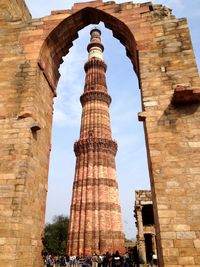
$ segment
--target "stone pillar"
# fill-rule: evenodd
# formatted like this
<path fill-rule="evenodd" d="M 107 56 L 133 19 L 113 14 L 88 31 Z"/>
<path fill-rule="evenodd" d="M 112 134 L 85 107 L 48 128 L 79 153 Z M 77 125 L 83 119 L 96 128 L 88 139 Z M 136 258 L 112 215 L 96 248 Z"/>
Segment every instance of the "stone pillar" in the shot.
<path fill-rule="evenodd" d="M 142 212 L 142 210 L 141 206 L 137 206 L 136 208 L 136 212 L 138 228 L 138 250 L 139 254 L 146 263 L 146 255 L 145 242 L 143 230 Z"/>
<path fill-rule="evenodd" d="M 152 244 L 153 252 L 157 254 L 157 247 L 156 242 L 156 238 L 154 234 L 152 234 Z"/>

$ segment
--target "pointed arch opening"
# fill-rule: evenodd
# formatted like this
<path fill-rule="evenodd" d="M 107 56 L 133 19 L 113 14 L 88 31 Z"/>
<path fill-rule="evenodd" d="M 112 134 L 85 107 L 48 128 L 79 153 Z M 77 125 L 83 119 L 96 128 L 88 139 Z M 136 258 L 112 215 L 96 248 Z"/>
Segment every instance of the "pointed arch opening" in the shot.
<path fill-rule="evenodd" d="M 39 59 L 38 63 L 48 81 L 51 88 L 56 96 L 56 89 L 60 76 L 59 70 L 60 66 L 63 62 L 63 58 L 68 54 L 70 49 L 73 45 L 73 41 L 79 37 L 79 31 L 88 26 L 89 25 L 96 25 L 102 22 L 107 29 L 111 30 L 113 36 L 124 46 L 126 55 L 130 60 L 134 71 L 138 80 L 139 78 L 139 71 L 138 54 L 136 42 L 134 37 L 132 33 L 125 23 L 110 14 L 95 8 L 87 7 L 71 15 L 65 19 L 59 24 L 55 27 L 53 31 L 49 34 L 45 40 L 41 50 Z M 133 205 L 134 193 L 132 192 L 133 195 L 132 200 L 132 204 L 129 203 L 129 209 L 132 210 L 131 205 Z M 140 97 L 138 92 L 139 99 L 138 97 L 134 102 L 138 101 L 138 103 L 141 103 Z M 129 224 L 130 226 L 130 221 L 124 219 L 124 224 Z M 129 233 L 133 229 L 133 236 L 134 234 L 134 227 L 129 227 Z M 135 117 L 136 118 L 132 119 L 137 121 L 137 113 L 135 113 Z M 144 138 L 142 132 L 143 144 L 144 149 Z M 149 179 L 148 176 L 141 179 Z M 146 158 L 146 151 L 144 151 L 145 156 Z M 140 124 L 140 129 L 142 126 Z M 137 158 L 134 156 L 135 160 Z M 123 213 L 124 206 L 122 210 Z"/>
<path fill-rule="evenodd" d="M 127 56 L 129 57 L 133 65 L 133 67 L 138 77 L 139 77 L 139 65 L 138 60 L 137 47 L 135 39 L 132 33 L 128 27 L 121 21 L 115 17 L 103 11 L 90 7 L 86 7 L 79 11 L 78 11 L 62 21 L 46 38 L 40 52 L 38 63 L 49 83 L 51 87 L 54 92 L 56 91 L 56 87 L 60 76 L 59 71 L 60 64 L 62 64 L 63 60 L 62 58 L 68 53 L 73 44 L 73 41 L 78 38 L 78 31 L 82 29 L 90 24 L 97 24 L 103 22 L 106 28 L 110 29 L 113 33 L 113 36 L 119 40 L 125 47 Z"/>
<path fill-rule="evenodd" d="M 105 29 L 103 23 L 97 26 L 103 31 L 102 40 L 105 45 L 104 59 L 108 65 L 107 79 L 108 85 L 108 89 L 113 100 L 110 108 L 111 116 L 111 123 L 113 130 L 113 138 L 117 141 L 119 148 L 117 155 L 117 172 L 121 202 L 123 223 L 127 240 L 133 240 L 136 235 L 134 227 L 133 209 L 134 201 L 134 190 L 140 188 L 144 189 L 149 188 L 149 180 L 147 167 L 146 158 L 146 151 L 143 134 L 143 127 L 137 120 L 137 112 L 141 109 L 140 102 L 140 94 L 138 88 L 136 75 L 133 72 L 131 64 L 127 57 L 124 47 L 112 35 L 112 31 Z M 64 179 L 60 178 L 62 185 L 60 190 L 56 190 L 52 195 L 52 183 L 50 184 L 47 209 L 48 207 L 48 211 L 51 205 L 54 206 L 52 199 L 56 199 L 57 192 L 63 193 L 62 198 L 60 193 L 61 200 L 67 195 L 67 206 L 65 201 L 64 205 L 67 210 L 67 215 L 69 215 L 69 208 L 71 200 L 71 190 L 73 182 L 75 163 L 71 158 L 69 161 L 69 150 L 73 154 L 72 150 L 74 141 L 79 138 L 79 134 L 81 109 L 79 98 L 83 91 L 84 81 L 84 72 L 83 68 L 84 64 L 87 59 L 87 53 L 86 48 L 89 41 L 89 31 L 93 26 L 90 25 L 79 32 L 80 39 L 75 41 L 72 48 L 66 57 L 60 69 L 61 75 L 58 86 L 58 99 L 55 100 L 55 106 L 54 115 L 58 116 L 62 115 L 69 124 L 61 129 L 60 138 L 65 144 L 62 145 L 66 151 L 59 164 L 56 162 L 56 168 L 58 167 L 63 170 L 62 172 L 66 179 L 70 180 L 63 186 Z M 69 109 L 73 113 L 72 106 L 79 109 L 79 115 L 76 114 L 72 115 L 73 121 L 69 118 Z M 63 100 L 63 91 L 65 91 L 65 107 L 62 105 L 63 111 L 59 110 L 59 101 Z M 74 68 L 76 64 L 81 70 L 82 75 L 81 79 L 77 77 Z M 54 138 L 52 152 L 54 159 L 58 159 L 58 154 L 54 153 L 54 145 L 58 142 Z M 81 44 L 81 52 L 76 52 L 77 43 Z M 65 84 L 65 89 L 60 88 L 60 83 Z M 54 168 L 52 165 L 52 174 L 56 177 Z M 71 78 L 75 75 L 75 86 Z M 113 54 L 108 59 L 106 53 Z M 66 193 L 63 192 L 66 184 L 67 186 Z M 82 34 L 85 29 L 88 34 Z M 109 69 L 115 69 L 115 73 L 111 76 L 114 71 Z M 125 169 L 131 169 L 130 173 Z M 51 220 L 49 214 L 47 220 Z M 112 60 L 116 61 L 110 64 Z M 119 57 L 118 61 L 115 57 Z M 73 130 L 73 138 L 71 133 Z M 73 66 L 70 69 L 70 64 Z M 106 30 L 106 36 L 104 35 Z M 72 170 L 69 170 L 70 166 Z"/>

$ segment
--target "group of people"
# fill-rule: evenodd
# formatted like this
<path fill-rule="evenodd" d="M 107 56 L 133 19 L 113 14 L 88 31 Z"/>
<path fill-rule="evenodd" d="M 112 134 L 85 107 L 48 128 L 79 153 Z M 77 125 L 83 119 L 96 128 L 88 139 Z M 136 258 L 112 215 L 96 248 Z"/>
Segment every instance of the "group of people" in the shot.
<path fill-rule="evenodd" d="M 45 266 L 48 267 L 60 267 L 64 266 L 71 267 L 119 267 L 123 266 L 124 260 L 124 258 L 120 255 L 118 251 L 116 251 L 116 253 L 112 255 L 108 252 L 102 256 L 95 253 L 94 252 L 92 256 L 79 257 L 75 256 L 57 256 L 47 255 L 44 260 Z"/>
<path fill-rule="evenodd" d="M 67 264 L 68 260 L 66 256 L 57 256 L 47 255 L 44 259 L 44 261 L 45 267 L 56 267 L 67 266 Z"/>
<path fill-rule="evenodd" d="M 45 267 L 98 267 L 138 267 L 143 266 L 144 262 L 143 262 L 138 258 L 134 257 L 134 255 L 128 254 L 128 253 L 122 256 L 120 255 L 118 251 L 117 251 L 111 255 L 108 251 L 103 255 L 99 255 L 95 253 L 94 252 L 92 256 L 79 257 L 75 256 L 57 256 L 47 255 L 44 260 L 45 264 Z M 151 266 L 157 266 L 157 264 L 155 264 L 155 260 L 153 260 Z"/>

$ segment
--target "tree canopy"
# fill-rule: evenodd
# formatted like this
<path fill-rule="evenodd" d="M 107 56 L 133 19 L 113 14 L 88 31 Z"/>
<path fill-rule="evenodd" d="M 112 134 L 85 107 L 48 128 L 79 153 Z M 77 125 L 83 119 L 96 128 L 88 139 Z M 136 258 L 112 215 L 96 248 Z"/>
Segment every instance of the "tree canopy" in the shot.
<path fill-rule="evenodd" d="M 60 216 L 55 216 L 52 223 L 48 223 L 45 225 L 43 243 L 43 254 L 45 254 L 49 253 L 55 255 L 65 255 L 66 253 L 66 247 L 68 230 L 69 222 L 69 217 L 62 215 L 58 215 Z"/>

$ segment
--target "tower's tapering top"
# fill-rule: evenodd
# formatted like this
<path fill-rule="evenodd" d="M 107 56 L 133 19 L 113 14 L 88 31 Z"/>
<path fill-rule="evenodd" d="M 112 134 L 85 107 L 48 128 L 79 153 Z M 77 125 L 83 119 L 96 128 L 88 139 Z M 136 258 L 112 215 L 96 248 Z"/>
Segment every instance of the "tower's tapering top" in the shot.
<path fill-rule="evenodd" d="M 87 49 L 89 53 L 89 59 L 93 57 L 96 57 L 102 60 L 103 59 L 103 55 L 104 47 L 102 43 L 101 42 L 101 31 L 97 28 L 95 28 L 91 30 L 90 35 L 91 35 L 90 42 L 88 45 Z"/>

